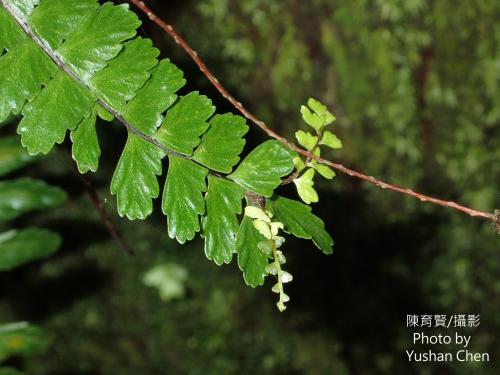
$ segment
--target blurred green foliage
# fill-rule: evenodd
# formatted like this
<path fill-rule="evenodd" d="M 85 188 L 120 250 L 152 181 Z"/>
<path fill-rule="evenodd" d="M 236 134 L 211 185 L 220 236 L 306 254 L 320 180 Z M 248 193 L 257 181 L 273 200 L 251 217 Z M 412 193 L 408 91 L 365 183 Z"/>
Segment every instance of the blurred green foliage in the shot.
<path fill-rule="evenodd" d="M 185 283 L 188 278 L 188 275 L 186 269 L 180 265 L 175 263 L 164 263 L 155 266 L 146 273 L 143 278 L 143 283 L 147 286 L 153 287 L 158 289 L 160 297 L 163 301 L 168 302 L 174 299 L 185 297 Z"/>
<path fill-rule="evenodd" d="M 138 255 L 130 257 L 120 254 L 105 232 L 64 155 L 56 152 L 27 174 L 57 182 L 71 194 L 67 208 L 26 220 L 30 225 L 44 223 L 64 235 L 63 250 L 42 265 L 29 265 L 0 276 L 0 321 L 26 319 L 39 324 L 55 337 L 47 354 L 12 363 L 30 374 L 420 374 L 498 374 L 500 315 L 500 277 L 499 238 L 488 223 L 365 185 L 341 175 L 334 184 L 320 180 L 316 184 L 323 202 L 317 209 L 337 241 L 334 255 L 327 259 L 305 242 L 287 241 L 287 265 L 295 278 L 289 289 L 292 301 L 286 314 L 277 314 L 269 288 L 246 288 L 235 263 L 219 269 L 205 259 L 200 241 L 180 248 L 170 240 L 162 217 L 153 217 L 146 223 L 117 221 Z M 336 116 L 336 132 L 343 141 L 343 150 L 326 155 L 377 177 L 489 211 L 500 206 L 500 47 L 500 3 L 496 0 L 461 1 L 443 0 L 313 0 L 309 1 L 221 0 L 164 2 L 157 0 L 150 4 L 180 31 L 231 91 L 268 123 L 291 139 L 301 123 L 299 108 L 312 95 L 328 105 Z M 404 326 L 407 314 L 481 314 L 481 325 L 471 333 L 473 351 L 489 351 L 492 363 L 407 364 L 403 352 L 411 346 L 411 332 Z M 163 303 L 157 291 L 141 283 L 145 273 L 166 263 L 178 265 L 188 273 L 178 298 Z M 212 93 L 205 79 L 164 34 L 147 22 L 143 29 L 197 84 L 190 88 Z M 105 152 L 119 154 L 117 134 L 109 126 L 103 127 Z M 96 186 L 107 186 L 113 160 L 96 176 Z M 163 274 L 154 284 L 165 285 L 172 281 Z M 102 189 L 106 202 L 112 198 Z"/>
<path fill-rule="evenodd" d="M 0 361 L 4 360 L 10 356 L 15 355 L 24 355 L 42 352 L 47 348 L 49 341 L 47 335 L 42 330 L 27 323 L 22 322 L 20 323 L 14 323 L 0 326 Z"/>
<path fill-rule="evenodd" d="M 61 244 L 61 239 L 58 234 L 50 230 L 31 227 L 24 229 L 12 229 L 10 222 L 33 211 L 53 209 L 61 206 L 67 199 L 66 193 L 61 189 L 47 184 L 42 180 L 27 178 L 5 179 L 12 173 L 34 162 L 36 158 L 30 157 L 13 136 L 5 136 L 0 139 L 0 177 L 4 178 L 0 182 L 0 272 L 11 271 L 28 263 L 48 257 L 56 252 Z M 25 322 L 0 324 L 0 364 L 12 357 L 27 356 L 44 352 L 50 344 L 50 338 L 44 330 Z M 0 375 L 12 375 L 21 374 L 14 369 L 7 367 L 0 367 Z M 5 317 L 0 316 L 0 322 Z"/>

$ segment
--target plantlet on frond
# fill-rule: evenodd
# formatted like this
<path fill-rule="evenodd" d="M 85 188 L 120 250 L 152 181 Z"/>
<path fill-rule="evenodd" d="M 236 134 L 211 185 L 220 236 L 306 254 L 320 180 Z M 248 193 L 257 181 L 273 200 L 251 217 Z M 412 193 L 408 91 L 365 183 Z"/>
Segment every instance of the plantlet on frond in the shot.
<path fill-rule="evenodd" d="M 127 128 L 128 137 L 111 182 L 111 193 L 116 196 L 118 213 L 130 219 L 145 219 L 153 212 L 153 200 L 161 196 L 158 176 L 162 174 L 162 161 L 168 156 L 169 165 L 165 185 L 162 192 L 162 211 L 167 217 L 169 236 L 181 243 L 192 240 L 199 231 L 203 236 L 206 257 L 219 265 L 230 263 L 235 253 L 247 284 L 253 287 L 262 285 L 270 270 L 268 258 L 270 253 L 278 274 L 279 309 L 283 310 L 288 297 L 283 293 L 282 283 L 292 280 L 289 274 L 280 270 L 284 257 L 279 249 L 285 240 L 278 234 L 279 230 L 313 241 L 326 254 L 331 253 L 333 242 L 320 219 L 313 215 L 307 205 L 277 196 L 274 191 L 293 170 L 297 153 L 275 140 L 265 141 L 240 161 L 248 126 L 242 117 L 231 114 L 218 114 L 210 99 L 197 92 L 178 94 L 186 82 L 181 71 L 167 59 L 158 61 L 159 51 L 153 47 L 151 40 L 135 36 L 140 22 L 127 5 L 101 4 L 96 0 L 0 0 L 0 122 L 12 115 L 22 116 L 17 129 L 22 144 L 32 155 L 48 153 L 56 143 L 62 143 L 69 131 L 73 145 L 72 154 L 81 173 L 98 170 L 101 153 L 96 128 L 97 117 L 109 121 L 114 119 Z M 314 153 L 319 153 L 319 144 L 333 145 L 332 137 L 322 129 L 335 118 L 318 102 L 309 101 L 309 108 L 302 113 L 317 131 Z M 245 196 L 254 196 L 264 205 L 269 222 L 242 214 L 242 203 Z M 295 184 L 308 186 L 308 176 L 315 171 L 327 174 L 317 163 L 307 160 L 304 164 L 306 171 Z M 272 246 L 266 254 L 265 240 Z M 304 187 L 298 193 L 304 195 Z"/>
<path fill-rule="evenodd" d="M 302 117 L 308 126 L 314 129 L 315 135 L 301 130 L 297 131 L 295 135 L 300 145 L 317 157 L 321 156 L 321 146 L 323 145 L 332 149 L 338 149 L 342 148 L 342 144 L 336 135 L 326 129 L 326 126 L 332 124 L 336 119 L 334 115 L 329 111 L 325 105 L 315 99 L 309 98 L 307 106 L 303 105 L 301 108 Z M 328 165 L 321 164 L 309 157 L 305 159 L 297 155 L 293 161 L 296 171 L 293 177 L 293 181 L 296 186 L 300 198 L 307 204 L 318 202 L 319 198 L 314 186 L 314 178 L 316 172 L 327 179 L 334 179 L 335 173 Z"/>

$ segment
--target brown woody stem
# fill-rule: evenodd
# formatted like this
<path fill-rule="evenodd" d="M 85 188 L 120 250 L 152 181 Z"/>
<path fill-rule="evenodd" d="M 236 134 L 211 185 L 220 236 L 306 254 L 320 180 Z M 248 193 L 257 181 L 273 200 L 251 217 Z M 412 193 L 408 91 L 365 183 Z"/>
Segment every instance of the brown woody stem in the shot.
<path fill-rule="evenodd" d="M 209 69 L 193 48 L 176 32 L 172 26 L 161 19 L 142 1 L 138 0 L 128 0 L 140 10 L 147 15 L 148 18 L 166 32 L 191 58 L 202 72 L 223 97 L 229 101 L 247 120 L 251 121 L 271 137 L 279 141 L 284 145 L 311 160 L 315 160 L 320 163 L 324 164 L 340 172 L 370 183 L 380 188 L 389 190 L 416 198 L 423 202 L 427 202 L 446 207 L 459 211 L 473 217 L 479 217 L 493 221 L 498 227 L 498 215 L 473 209 L 453 202 L 440 199 L 422 194 L 406 188 L 384 182 L 375 178 L 348 168 L 343 165 L 314 155 L 291 142 L 268 127 L 265 122 L 259 119 L 242 105 L 220 82 Z"/>

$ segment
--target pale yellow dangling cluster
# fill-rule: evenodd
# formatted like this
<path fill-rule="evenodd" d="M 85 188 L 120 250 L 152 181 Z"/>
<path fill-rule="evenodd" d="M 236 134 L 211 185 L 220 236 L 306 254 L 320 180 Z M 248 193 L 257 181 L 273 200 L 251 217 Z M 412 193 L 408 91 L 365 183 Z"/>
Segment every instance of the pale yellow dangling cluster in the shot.
<path fill-rule="evenodd" d="M 245 209 L 245 215 L 253 219 L 253 225 L 266 240 L 259 242 L 258 247 L 263 253 L 275 260 L 266 266 L 266 272 L 277 277 L 277 283 L 272 287 L 272 291 L 279 294 L 279 299 L 277 303 L 277 307 L 282 313 L 286 308 L 286 303 L 291 299 L 284 292 L 283 284 L 292 281 L 293 277 L 289 272 L 283 270 L 282 267 L 286 262 L 286 258 L 279 249 L 285 241 L 284 237 L 279 236 L 279 230 L 284 228 L 283 223 L 272 220 L 273 216 L 271 212 L 262 209 L 254 206 L 247 206 Z"/>

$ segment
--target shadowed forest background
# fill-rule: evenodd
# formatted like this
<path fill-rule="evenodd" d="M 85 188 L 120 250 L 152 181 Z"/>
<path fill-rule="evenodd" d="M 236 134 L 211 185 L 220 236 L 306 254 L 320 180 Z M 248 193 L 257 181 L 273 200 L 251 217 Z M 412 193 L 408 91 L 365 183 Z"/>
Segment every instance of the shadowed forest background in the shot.
<path fill-rule="evenodd" d="M 326 257 L 309 242 L 287 239 L 285 250 L 294 279 L 287 289 L 291 299 L 286 313 L 277 312 L 271 281 L 258 290 L 246 286 L 236 263 L 219 268 L 205 258 L 200 239 L 182 246 L 168 238 L 166 219 L 159 211 L 144 222 L 117 218 L 114 198 L 109 193 L 110 179 L 127 135 L 122 127 L 100 121 L 98 129 L 104 156 L 99 172 L 91 178 L 114 222 L 137 254 L 128 257 L 109 236 L 62 146 L 28 167 L 7 177 L 38 177 L 65 190 L 69 196 L 65 206 L 14 220 L 8 227 L 21 227 L 31 224 L 55 230 L 64 237 L 61 249 L 52 257 L 0 274 L 0 322 L 29 321 L 43 328 L 52 339 L 45 353 L 9 359 L 6 363 L 30 374 L 437 374 L 500 374 L 500 256 L 500 239 L 488 222 L 376 188 L 341 174 L 332 181 L 318 180 L 320 203 L 313 207 L 335 240 L 334 254 Z M 223 83 L 247 107 L 289 140 L 302 125 L 299 108 L 311 96 L 325 102 L 337 117 L 334 130 L 344 143 L 342 151 L 325 156 L 381 179 L 487 211 L 500 207 L 500 1 L 496 0 L 358 0 L 265 1 L 260 0 L 156 1 L 146 3 L 181 33 Z M 471 351 L 490 353 L 490 363 L 408 364 L 404 350 L 413 348 L 410 329 L 406 328 L 406 314 L 481 314 L 481 326 L 461 331 L 472 336 Z M 146 21 L 140 31 L 185 72 L 188 83 L 184 91 L 197 90 L 213 99 L 219 113 L 234 112 L 178 46 L 154 25 Z M 265 135 L 254 127 L 248 141 L 253 146 L 265 140 Z M 14 134 L 16 119 L 0 127 L 0 135 Z M 148 285 L 159 281 L 164 293 Z M 436 346 L 437 352 L 453 349 Z M 284 192 L 295 194 L 288 186 Z"/>

